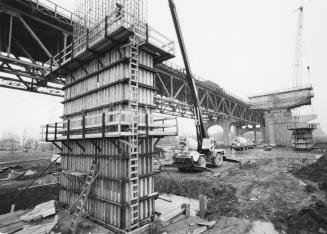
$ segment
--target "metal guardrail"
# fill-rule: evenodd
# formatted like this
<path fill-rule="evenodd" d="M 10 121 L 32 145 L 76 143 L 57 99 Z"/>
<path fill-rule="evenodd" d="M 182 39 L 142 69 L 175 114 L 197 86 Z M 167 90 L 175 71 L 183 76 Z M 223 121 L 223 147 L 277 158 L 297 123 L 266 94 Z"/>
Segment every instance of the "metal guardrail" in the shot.
<path fill-rule="evenodd" d="M 40 6 L 44 8 L 48 9 L 54 13 L 54 17 L 58 20 L 64 23 L 68 23 L 72 25 L 73 25 L 74 21 L 78 20 L 82 20 L 83 18 L 59 5 L 49 0 L 29 0 L 35 3 L 37 10 L 41 11 L 42 12 L 42 8 L 41 10 Z M 43 12 L 43 13 L 47 14 L 47 12 Z M 68 22 L 67 20 L 68 18 Z"/>
<path fill-rule="evenodd" d="M 132 118 L 132 113 L 128 111 L 115 111 L 113 112 L 108 112 L 100 114 L 80 117 L 75 119 L 71 119 L 41 126 L 41 141 L 52 141 L 72 139 L 79 139 L 91 137 L 115 137 L 123 135 L 133 134 L 128 127 Z M 176 117 L 165 117 L 158 115 L 139 114 L 138 116 L 139 134 L 162 135 L 176 135 L 178 131 L 178 123 Z M 174 131 L 166 131 L 171 128 Z"/>
<path fill-rule="evenodd" d="M 311 84 L 309 85 L 299 86 L 291 88 L 284 89 L 272 91 L 268 92 L 260 93 L 253 95 L 248 98 L 251 98 L 249 99 L 258 97 L 262 96 L 266 96 L 278 94 L 283 93 L 289 92 L 293 92 L 305 90 L 313 90 L 313 86 Z"/>
<path fill-rule="evenodd" d="M 287 124 L 287 128 L 288 130 L 301 129 L 315 129 L 320 125 L 316 123 L 294 123 L 296 124 L 288 125 Z"/>

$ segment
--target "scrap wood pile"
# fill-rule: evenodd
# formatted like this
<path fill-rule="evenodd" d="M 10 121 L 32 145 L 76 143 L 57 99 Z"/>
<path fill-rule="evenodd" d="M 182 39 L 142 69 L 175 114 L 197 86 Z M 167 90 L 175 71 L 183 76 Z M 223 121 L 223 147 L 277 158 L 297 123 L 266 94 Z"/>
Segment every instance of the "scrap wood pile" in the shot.
<path fill-rule="evenodd" d="M 37 205 L 33 210 L 28 212 L 24 210 L 17 211 L 2 215 L 0 215 L 0 233 L 5 233 L 26 234 L 30 233 L 37 234 L 46 233 L 50 231 L 54 227 L 58 220 L 57 216 L 53 216 L 56 214 L 58 208 L 54 200 L 53 200 Z"/>

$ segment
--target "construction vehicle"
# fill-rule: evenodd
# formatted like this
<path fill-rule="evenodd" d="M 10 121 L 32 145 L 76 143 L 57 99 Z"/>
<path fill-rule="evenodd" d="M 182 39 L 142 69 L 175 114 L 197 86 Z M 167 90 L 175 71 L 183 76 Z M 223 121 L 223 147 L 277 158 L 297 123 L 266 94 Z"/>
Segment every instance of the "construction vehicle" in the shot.
<path fill-rule="evenodd" d="M 205 168 L 207 163 L 209 162 L 213 164 L 213 166 L 218 167 L 223 164 L 223 158 L 225 154 L 224 149 L 219 149 L 216 142 L 214 138 L 209 138 L 209 137 L 204 125 L 204 121 L 197 90 L 196 87 L 195 81 L 192 75 L 191 69 L 186 50 L 181 29 L 178 18 L 177 13 L 176 7 L 173 0 L 169 0 L 169 6 L 178 40 L 185 68 L 188 86 L 189 86 L 194 107 L 194 114 L 196 122 L 197 149 L 192 148 L 187 140 L 180 141 L 180 151 L 175 154 L 173 158 L 173 166 L 180 169 L 191 168 Z"/>
<path fill-rule="evenodd" d="M 254 143 L 247 139 L 243 137 L 239 136 L 238 137 L 237 136 L 233 142 L 232 141 L 231 148 L 237 150 L 242 150 L 253 149 L 254 147 Z"/>

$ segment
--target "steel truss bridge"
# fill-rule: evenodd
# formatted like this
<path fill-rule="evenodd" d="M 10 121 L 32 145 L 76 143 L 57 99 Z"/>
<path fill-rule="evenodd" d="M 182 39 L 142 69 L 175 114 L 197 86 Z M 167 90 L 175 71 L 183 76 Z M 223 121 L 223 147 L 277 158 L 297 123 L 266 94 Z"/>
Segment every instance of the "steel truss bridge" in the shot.
<path fill-rule="evenodd" d="M 50 75 L 52 67 L 49 63 L 61 50 L 73 42 L 73 23 L 80 17 L 47 0 L 0 0 L 0 87 L 56 96 L 63 97 L 62 87 L 66 84 L 64 78 L 54 74 Z M 195 75 L 200 100 L 206 122 L 212 122 L 224 118 L 229 119 L 236 123 L 243 124 L 257 124 L 264 125 L 264 114 L 262 110 L 253 110 L 248 102 L 226 91 L 211 81 L 204 81 Z M 156 64 L 154 68 L 143 67 L 143 69 L 151 69 L 155 75 L 155 86 L 157 93 L 155 100 L 158 112 L 165 114 L 189 118 L 193 118 L 193 107 L 184 69 L 167 62 Z"/>

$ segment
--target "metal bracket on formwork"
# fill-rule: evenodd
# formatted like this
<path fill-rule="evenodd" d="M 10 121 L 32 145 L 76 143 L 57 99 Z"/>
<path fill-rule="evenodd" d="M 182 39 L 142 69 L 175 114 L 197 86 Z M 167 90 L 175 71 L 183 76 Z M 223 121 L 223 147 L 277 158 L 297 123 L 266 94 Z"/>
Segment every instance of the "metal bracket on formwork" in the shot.
<path fill-rule="evenodd" d="M 89 73 L 85 67 L 85 63 L 77 59 L 74 59 L 79 65 L 86 74 L 90 74 Z"/>
<path fill-rule="evenodd" d="M 129 146 L 130 148 L 131 146 L 130 142 L 129 142 L 125 140 L 119 139 L 120 142 L 124 144 Z"/>
<path fill-rule="evenodd" d="M 85 148 L 81 143 L 80 144 L 78 140 L 73 141 L 84 151 L 82 152 L 85 152 Z"/>
<path fill-rule="evenodd" d="M 100 146 L 93 140 L 91 140 L 91 142 L 96 148 L 98 152 L 102 152 L 102 150 Z"/>
<path fill-rule="evenodd" d="M 62 151 L 62 147 L 61 147 L 55 142 L 51 142 L 61 151 Z"/>
<path fill-rule="evenodd" d="M 66 143 L 63 141 L 62 140 L 62 144 L 67 147 L 70 152 L 72 151 L 71 147 Z"/>
<path fill-rule="evenodd" d="M 138 145 L 140 146 L 142 142 L 142 139 L 139 139 Z"/>
<path fill-rule="evenodd" d="M 109 139 L 109 140 L 117 149 L 120 154 L 122 152 L 120 147 L 113 139 Z"/>
<path fill-rule="evenodd" d="M 154 147 L 156 147 L 156 145 L 157 145 L 159 141 L 162 137 L 158 137 L 158 138 L 154 144 Z"/>

